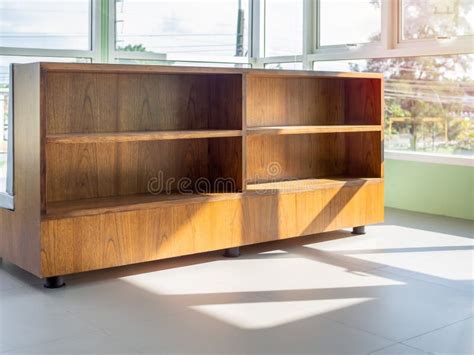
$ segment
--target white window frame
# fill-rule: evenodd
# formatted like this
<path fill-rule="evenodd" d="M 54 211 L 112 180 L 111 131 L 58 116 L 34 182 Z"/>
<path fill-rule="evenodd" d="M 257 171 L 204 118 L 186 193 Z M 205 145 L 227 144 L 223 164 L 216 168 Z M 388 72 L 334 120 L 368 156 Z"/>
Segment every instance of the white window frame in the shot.
<path fill-rule="evenodd" d="M 381 27 L 382 33 L 380 42 L 329 46 L 319 46 L 319 8 L 320 0 L 304 0 L 303 27 L 303 53 L 296 53 L 290 56 L 266 57 L 254 57 L 258 67 L 263 67 L 267 63 L 302 61 L 305 69 L 312 69 L 312 62 L 319 61 L 353 60 L 360 59 L 439 55 L 466 54 L 474 53 L 474 35 L 457 37 L 449 39 L 430 39 L 401 41 L 400 31 L 401 13 L 401 0 L 382 0 L 381 9 L 382 13 L 381 20 Z"/>
<path fill-rule="evenodd" d="M 87 50 L 59 49 L 30 48 L 8 47 L 0 47 L 0 56 L 12 56 L 35 57 L 82 58 L 89 59 L 93 62 L 101 62 L 101 1 L 105 0 L 91 0 L 91 10 L 89 13 L 89 18 L 91 41 L 91 48 Z"/>

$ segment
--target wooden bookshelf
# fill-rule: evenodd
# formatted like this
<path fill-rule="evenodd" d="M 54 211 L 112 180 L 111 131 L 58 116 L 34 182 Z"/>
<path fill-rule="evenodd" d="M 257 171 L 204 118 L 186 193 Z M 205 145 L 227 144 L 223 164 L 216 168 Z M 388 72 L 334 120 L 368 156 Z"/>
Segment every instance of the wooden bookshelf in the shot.
<path fill-rule="evenodd" d="M 381 222 L 383 218 L 383 77 L 377 74 L 276 71 L 241 69 L 88 64 L 36 63 L 13 66 L 14 120 L 14 164 L 15 210 L 0 209 L 0 255 L 39 277 L 50 278 L 74 273 L 282 239 Z"/>

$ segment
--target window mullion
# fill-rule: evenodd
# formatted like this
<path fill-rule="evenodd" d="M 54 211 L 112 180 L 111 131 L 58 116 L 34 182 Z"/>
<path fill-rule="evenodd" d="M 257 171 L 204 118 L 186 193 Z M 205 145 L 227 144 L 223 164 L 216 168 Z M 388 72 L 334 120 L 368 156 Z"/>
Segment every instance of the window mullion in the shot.
<path fill-rule="evenodd" d="M 315 18 L 316 12 L 315 8 L 316 0 L 304 0 L 303 7 L 303 69 L 311 69 L 311 62 L 307 59 L 310 54 L 314 53 L 315 40 L 314 38 L 316 33 L 315 28 Z"/>
<path fill-rule="evenodd" d="M 101 0 L 107 2 L 106 6 L 108 9 L 108 33 L 107 50 L 108 54 L 107 57 L 109 62 L 114 62 L 118 57 L 116 54 L 116 50 L 115 46 L 116 42 L 116 7 L 115 0 Z"/>
<path fill-rule="evenodd" d="M 250 35 L 251 39 L 251 58 L 257 59 L 264 56 L 265 38 L 265 0 L 251 0 L 251 12 L 252 30 Z"/>
<path fill-rule="evenodd" d="M 103 62 L 104 60 L 102 51 L 103 39 L 103 29 L 102 22 L 103 24 L 102 4 L 106 0 L 91 0 L 91 11 L 90 15 L 91 27 L 91 48 L 93 53 L 92 62 Z"/>
<path fill-rule="evenodd" d="M 383 49 L 389 50 L 395 48 L 397 43 L 399 28 L 398 23 L 398 6 L 399 0 L 386 0 L 381 2 L 381 42 Z"/>

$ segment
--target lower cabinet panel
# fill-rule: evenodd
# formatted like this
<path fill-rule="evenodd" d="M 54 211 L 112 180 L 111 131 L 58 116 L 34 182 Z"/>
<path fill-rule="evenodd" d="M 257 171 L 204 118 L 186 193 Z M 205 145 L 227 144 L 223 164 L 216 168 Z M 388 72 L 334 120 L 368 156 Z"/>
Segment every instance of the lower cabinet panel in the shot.
<path fill-rule="evenodd" d="M 371 182 L 357 186 L 345 186 L 323 189 L 276 194 L 248 194 L 236 199 L 189 204 L 70 218 L 42 220 L 41 225 L 41 273 L 43 277 L 61 275 L 161 259 L 227 248 L 336 230 L 342 228 L 377 223 L 383 221 L 383 181 Z"/>

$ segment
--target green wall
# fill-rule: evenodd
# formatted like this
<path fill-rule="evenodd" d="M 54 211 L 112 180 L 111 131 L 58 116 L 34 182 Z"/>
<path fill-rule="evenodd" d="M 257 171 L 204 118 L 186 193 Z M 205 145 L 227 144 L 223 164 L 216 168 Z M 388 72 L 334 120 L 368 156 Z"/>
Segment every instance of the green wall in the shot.
<path fill-rule="evenodd" d="M 389 207 L 427 213 L 454 217 L 474 220 L 474 167 L 426 163 L 422 162 L 398 160 L 385 160 L 385 205 Z"/>

